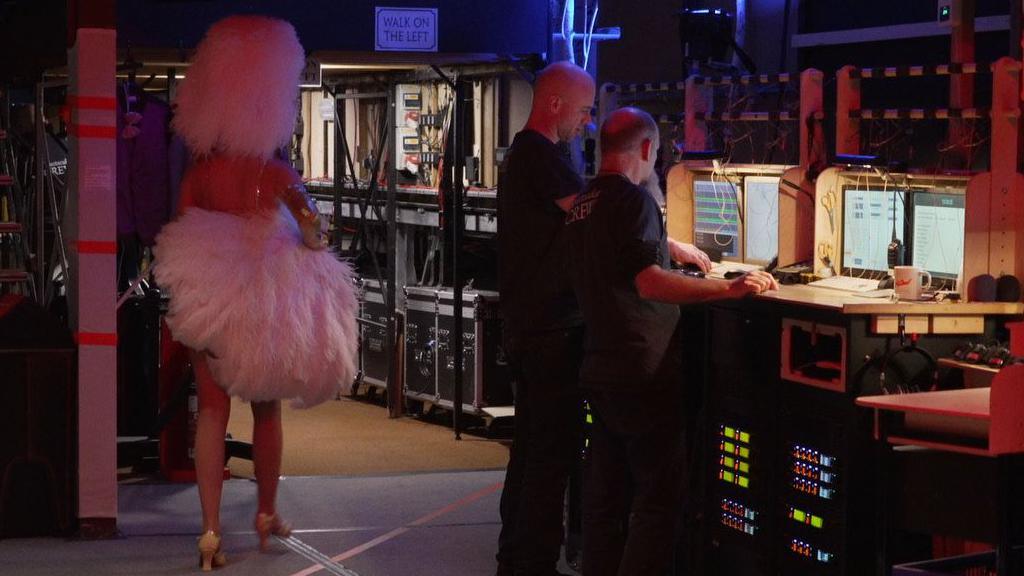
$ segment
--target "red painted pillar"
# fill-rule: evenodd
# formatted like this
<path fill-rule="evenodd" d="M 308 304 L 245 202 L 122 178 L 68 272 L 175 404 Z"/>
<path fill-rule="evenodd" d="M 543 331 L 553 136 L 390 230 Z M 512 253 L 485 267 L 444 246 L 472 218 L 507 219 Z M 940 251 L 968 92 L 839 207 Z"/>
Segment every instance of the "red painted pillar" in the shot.
<path fill-rule="evenodd" d="M 66 233 L 71 245 L 69 294 L 70 320 L 78 345 L 78 516 L 81 535 L 89 537 L 113 536 L 116 531 L 117 500 L 116 453 L 116 237 L 116 120 L 115 70 L 116 62 L 115 0 L 69 0 L 68 5 L 68 60 L 71 76 L 68 100 L 71 111 L 71 155 Z"/>

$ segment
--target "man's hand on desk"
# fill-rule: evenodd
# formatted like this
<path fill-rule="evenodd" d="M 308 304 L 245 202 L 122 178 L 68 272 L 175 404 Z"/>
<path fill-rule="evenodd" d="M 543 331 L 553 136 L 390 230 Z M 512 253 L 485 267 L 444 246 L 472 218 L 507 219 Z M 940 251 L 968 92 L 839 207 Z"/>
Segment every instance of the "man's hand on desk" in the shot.
<path fill-rule="evenodd" d="M 680 242 L 668 237 L 668 245 L 671 259 L 680 265 L 693 264 L 699 267 L 702 272 L 706 273 L 710 271 L 712 264 L 709 256 L 694 245 Z"/>
<path fill-rule="evenodd" d="M 778 290 L 779 286 L 776 280 L 772 275 L 762 271 L 752 271 L 730 281 L 729 291 L 731 296 L 739 298 L 752 294 L 760 294 L 769 290 Z"/>

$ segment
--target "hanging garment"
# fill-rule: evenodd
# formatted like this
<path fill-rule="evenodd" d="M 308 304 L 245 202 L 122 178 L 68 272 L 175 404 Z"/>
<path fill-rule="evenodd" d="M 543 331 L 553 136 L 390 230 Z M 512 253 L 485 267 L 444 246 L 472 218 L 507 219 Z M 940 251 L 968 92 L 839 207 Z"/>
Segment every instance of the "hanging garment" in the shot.
<path fill-rule="evenodd" d="M 171 211 L 168 162 L 168 125 L 170 117 L 170 110 L 167 104 L 125 83 L 118 92 L 117 139 L 117 235 L 122 238 L 134 236 L 145 246 L 151 246 L 161 227 L 170 219 Z"/>

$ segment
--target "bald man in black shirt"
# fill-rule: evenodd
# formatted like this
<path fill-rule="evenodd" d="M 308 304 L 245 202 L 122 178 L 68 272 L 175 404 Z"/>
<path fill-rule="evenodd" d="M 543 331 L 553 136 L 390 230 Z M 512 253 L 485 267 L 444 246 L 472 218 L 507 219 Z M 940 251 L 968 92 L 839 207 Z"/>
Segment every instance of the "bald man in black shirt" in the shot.
<path fill-rule="evenodd" d="M 578 375 L 582 352 L 582 319 L 569 282 L 567 252 L 563 234 L 565 214 L 583 184 L 562 145 L 577 137 L 590 119 L 595 93 L 595 83 L 585 71 L 568 62 L 560 62 L 543 69 L 536 78 L 531 111 L 527 124 L 514 138 L 499 185 L 498 210 L 499 282 L 506 348 L 515 383 L 515 433 L 500 506 L 502 525 L 497 556 L 499 576 L 554 576 L 563 536 L 563 500 L 570 468 L 581 443 L 582 403 L 578 387 Z"/>
<path fill-rule="evenodd" d="M 670 246 L 658 203 L 640 183 L 652 176 L 659 143 L 657 125 L 647 113 L 631 107 L 614 111 L 601 127 L 601 172 L 575 200 L 568 214 L 566 231 L 570 248 L 573 284 L 584 318 L 586 334 L 580 379 L 594 415 L 590 447 L 590 460 L 585 483 L 583 573 L 587 576 L 661 576 L 671 555 L 680 496 L 683 416 L 679 399 L 683 369 L 676 331 L 679 327 L 679 304 L 743 297 L 779 287 L 770 275 L 758 271 L 730 281 L 687 277 L 669 270 Z"/>

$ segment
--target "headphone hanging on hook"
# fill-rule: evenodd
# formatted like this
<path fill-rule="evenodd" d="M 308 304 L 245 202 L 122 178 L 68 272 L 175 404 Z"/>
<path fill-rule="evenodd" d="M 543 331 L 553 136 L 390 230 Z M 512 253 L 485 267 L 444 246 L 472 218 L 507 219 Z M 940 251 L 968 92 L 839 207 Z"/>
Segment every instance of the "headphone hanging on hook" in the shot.
<path fill-rule="evenodd" d="M 924 359 L 926 365 L 924 372 L 930 376 L 926 383 L 928 391 L 934 391 L 938 389 L 939 379 L 939 368 L 937 360 L 931 353 L 917 345 L 918 335 L 913 333 L 910 338 L 910 342 L 884 354 L 879 360 L 879 384 L 884 394 L 917 392 L 922 390 L 916 382 L 919 378 L 921 370 L 914 374 L 907 374 L 898 364 L 893 363 L 896 357 L 907 354 L 914 354 Z M 891 390 L 887 381 L 887 375 L 892 366 L 900 370 L 901 381 L 897 386 L 895 391 Z"/>

